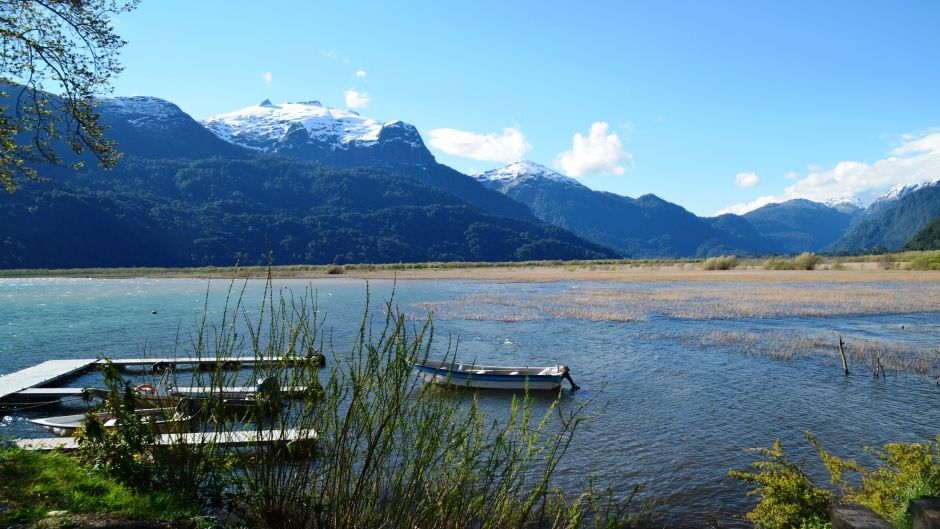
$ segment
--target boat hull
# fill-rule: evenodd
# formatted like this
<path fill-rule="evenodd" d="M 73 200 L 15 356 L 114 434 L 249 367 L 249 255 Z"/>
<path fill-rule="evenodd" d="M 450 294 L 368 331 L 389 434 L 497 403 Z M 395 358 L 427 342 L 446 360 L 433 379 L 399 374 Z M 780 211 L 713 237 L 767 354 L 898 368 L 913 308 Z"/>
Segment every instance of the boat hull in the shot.
<path fill-rule="evenodd" d="M 151 426 L 156 433 L 176 433 L 187 429 L 191 417 L 173 417 L 172 409 L 168 411 L 162 410 L 139 410 L 145 423 Z M 73 437 L 78 429 L 84 427 L 86 419 L 84 414 L 71 415 L 34 419 L 29 421 L 61 437 Z M 99 418 L 105 428 L 112 428 L 116 426 L 116 422 L 111 414 L 100 413 Z"/>
<path fill-rule="evenodd" d="M 562 375 L 560 370 L 552 367 L 544 368 L 525 368 L 481 366 L 467 366 L 438 363 L 415 364 L 415 369 L 418 374 L 425 382 L 442 385 L 479 389 L 530 390 L 557 390 L 561 385 Z"/>

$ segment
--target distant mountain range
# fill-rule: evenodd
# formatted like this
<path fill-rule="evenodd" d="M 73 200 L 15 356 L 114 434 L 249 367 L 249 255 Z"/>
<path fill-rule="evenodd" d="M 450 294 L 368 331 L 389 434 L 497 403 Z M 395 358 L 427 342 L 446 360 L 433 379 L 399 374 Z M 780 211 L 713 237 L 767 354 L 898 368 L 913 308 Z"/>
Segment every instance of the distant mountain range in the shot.
<path fill-rule="evenodd" d="M 803 199 L 796 199 L 785 202 L 767 205 L 742 215 L 768 242 L 776 253 L 798 253 L 806 251 L 819 252 L 840 238 L 849 228 L 853 220 L 862 210 L 849 204 L 843 203 L 832 206 Z"/>
<path fill-rule="evenodd" d="M 532 162 L 523 161 L 472 177 L 437 163 L 414 126 L 401 121 L 379 122 L 352 111 L 328 108 L 315 101 L 275 104 L 270 101 L 197 122 L 171 102 L 149 97 L 103 99 L 98 110 L 125 157 L 110 173 L 89 166 L 81 171 L 42 167 L 52 183 L 24 185 L 15 195 L 0 197 L 0 267 L 184 266 L 264 263 L 269 249 L 278 263 L 321 263 L 427 261 L 491 261 L 633 257 L 705 257 L 723 254 L 758 255 L 812 251 L 856 252 L 872 249 L 898 249 L 940 214 L 940 186 L 935 182 L 895 189 L 863 210 L 851 201 L 829 204 L 800 200 L 768 205 L 740 216 L 700 217 L 652 194 L 634 198 L 592 190 L 573 179 Z"/>
<path fill-rule="evenodd" d="M 478 175 L 477 179 L 484 184 L 528 206 L 534 215 L 544 221 L 569 230 L 587 239 L 613 248 L 628 256 L 650 257 L 710 256 L 726 253 L 765 254 L 773 250 L 761 237 L 742 225 L 735 227 L 725 225 L 731 222 L 700 218 L 680 207 L 650 194 L 635 199 L 605 192 L 594 191 L 574 180 L 533 162 L 524 161 Z"/>
<path fill-rule="evenodd" d="M 116 168 L 105 173 L 90 163 L 82 171 L 43 166 L 43 173 L 52 179 L 48 184 L 25 184 L 17 193 L 0 197 L 0 267 L 184 266 L 254 264 L 264 263 L 269 250 L 277 263 L 321 263 L 425 261 L 492 261 L 617 258 L 617 252 L 580 238 L 563 229 L 538 221 L 524 206 L 485 188 L 473 179 L 432 162 L 413 171 L 393 156 L 378 167 L 339 168 L 275 154 L 266 154 L 223 140 L 171 103 L 150 97 L 106 99 L 99 108 L 104 122 L 112 126 L 109 135 L 125 155 Z M 470 188 L 471 201 L 453 191 Z"/>
<path fill-rule="evenodd" d="M 887 193 L 873 202 L 855 221 L 853 225 L 839 240 L 828 246 L 825 250 L 839 253 L 853 253 L 875 251 L 895 251 L 901 249 L 919 232 L 928 226 L 940 213 L 940 179 L 912 185 L 896 186 Z"/>

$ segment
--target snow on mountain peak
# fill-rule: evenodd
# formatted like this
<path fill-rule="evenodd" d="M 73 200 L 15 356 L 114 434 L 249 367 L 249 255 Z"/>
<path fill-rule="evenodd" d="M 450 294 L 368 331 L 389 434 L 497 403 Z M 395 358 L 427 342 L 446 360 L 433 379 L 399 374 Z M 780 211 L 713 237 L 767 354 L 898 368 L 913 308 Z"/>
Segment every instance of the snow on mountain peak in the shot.
<path fill-rule="evenodd" d="M 121 97 L 105 98 L 97 100 L 100 109 L 114 115 L 120 116 L 133 126 L 141 128 L 161 128 L 166 126 L 168 122 L 175 120 L 185 115 L 178 106 L 168 101 L 159 98 L 146 96 L 133 96 L 129 97 Z"/>
<path fill-rule="evenodd" d="M 540 164 L 526 160 L 522 160 L 513 163 L 507 166 L 482 173 L 476 176 L 477 179 L 485 183 L 518 185 L 520 183 L 527 181 L 541 179 L 570 185 L 581 186 L 583 185 L 576 180 L 556 172 Z"/>
<path fill-rule="evenodd" d="M 909 194 L 918 190 L 940 184 L 940 177 L 935 179 L 913 184 L 896 184 L 886 193 L 878 198 L 869 206 L 869 210 L 873 210 L 885 204 L 899 200 Z"/>
<path fill-rule="evenodd" d="M 266 151 L 287 133 L 296 129 L 298 125 L 305 129 L 311 140 L 335 144 L 337 148 L 347 148 L 351 143 L 366 144 L 377 142 L 383 126 L 381 122 L 363 117 L 354 111 L 325 107 L 318 101 L 274 104 L 268 99 L 259 104 L 231 112 L 210 117 L 201 123 L 223 140 L 259 150 Z"/>
<path fill-rule="evenodd" d="M 852 213 L 864 209 L 864 203 L 857 197 L 846 196 L 846 197 L 835 198 L 824 201 L 823 204 L 829 207 L 844 213 Z"/>

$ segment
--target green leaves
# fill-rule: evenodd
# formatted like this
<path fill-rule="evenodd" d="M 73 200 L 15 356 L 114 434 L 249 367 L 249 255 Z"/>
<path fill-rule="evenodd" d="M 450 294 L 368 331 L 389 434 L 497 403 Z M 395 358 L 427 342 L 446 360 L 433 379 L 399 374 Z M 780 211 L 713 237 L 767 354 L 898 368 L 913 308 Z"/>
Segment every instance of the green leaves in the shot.
<path fill-rule="evenodd" d="M 7 0 L 0 3 L 0 87 L 4 88 L 0 94 L 0 182 L 8 193 L 15 191 L 19 180 L 42 180 L 34 164 L 41 162 L 82 167 L 82 154 L 90 153 L 104 169 L 113 167 L 119 156 L 112 143 L 103 136 L 104 129 L 95 110 L 95 98 L 106 93 L 113 77 L 122 70 L 117 54 L 125 42 L 113 32 L 111 17 L 135 8 L 139 0 L 88 0 L 80 2 L 57 0 Z M 66 144 L 71 153 L 66 161 L 64 153 Z"/>
<path fill-rule="evenodd" d="M 832 484 L 838 485 L 841 491 L 841 502 L 864 505 L 900 529 L 910 529 L 912 523 L 906 511 L 910 501 L 924 495 L 940 495 L 940 436 L 928 443 L 890 443 L 874 455 L 883 463 L 874 469 L 865 468 L 852 460 L 844 460 L 827 452 L 813 435 L 807 431 L 806 437 L 817 450 L 820 458 L 831 477 Z M 776 440 L 772 448 L 750 449 L 763 457 L 751 465 L 756 472 L 729 471 L 730 477 L 757 485 L 748 495 L 758 495 L 760 500 L 756 508 L 744 516 L 762 529 L 791 529 L 829 526 L 828 511 L 834 499 L 832 493 L 814 484 L 797 464 L 790 461 L 784 454 L 780 441 Z M 859 480 L 846 478 L 848 471 L 860 476 L 861 486 L 856 486 Z"/>

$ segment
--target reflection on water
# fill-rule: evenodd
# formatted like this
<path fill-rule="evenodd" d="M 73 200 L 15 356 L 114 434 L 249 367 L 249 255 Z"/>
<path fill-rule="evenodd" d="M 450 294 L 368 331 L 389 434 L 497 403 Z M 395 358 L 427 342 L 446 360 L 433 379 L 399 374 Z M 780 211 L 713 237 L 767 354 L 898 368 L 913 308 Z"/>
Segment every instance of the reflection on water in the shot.
<path fill-rule="evenodd" d="M 563 394 L 562 407 L 569 410 L 591 399 L 597 416 L 584 424 L 558 471 L 558 484 L 572 490 L 583 487 L 590 475 L 627 493 L 635 482 L 647 484 L 646 495 L 657 497 L 680 518 L 696 518 L 705 512 L 735 512 L 750 508 L 745 486 L 727 479 L 728 468 L 744 469 L 752 460 L 741 448 L 770 445 L 777 437 L 797 461 L 815 463 L 815 453 L 802 437 L 808 429 L 837 454 L 871 462 L 862 445 L 878 446 L 891 441 L 920 441 L 940 433 L 940 389 L 927 376 L 890 374 L 886 380 L 876 380 L 859 364 L 847 379 L 832 356 L 794 354 L 786 362 L 761 354 L 742 354 L 741 340 L 715 339 L 705 344 L 700 337 L 754 335 L 761 342 L 817 337 L 821 349 L 831 342 L 834 353 L 838 335 L 930 352 L 940 345 L 937 308 L 932 305 L 940 285 L 919 285 L 911 291 L 886 285 L 866 285 L 864 295 L 874 300 L 861 310 L 839 312 L 839 316 L 817 317 L 811 294 L 765 286 L 759 295 L 797 309 L 748 317 L 742 311 L 754 304 L 729 300 L 746 297 L 747 287 L 720 285 L 507 284 L 460 281 L 410 281 L 397 284 L 374 280 L 369 286 L 377 318 L 394 287 L 396 304 L 419 320 L 429 309 L 437 312 L 435 335 L 439 354 L 451 340 L 462 358 L 501 364 L 568 364 L 581 390 Z M 210 322 L 221 319 L 228 283 L 173 279 L 20 279 L 0 281 L 0 375 L 52 358 L 136 357 L 174 354 L 177 338 L 185 345 L 207 306 Z M 328 280 L 275 280 L 278 291 L 299 293 L 311 285 L 317 292 L 318 308 L 340 354 L 350 344 L 363 312 L 365 281 L 332 277 Z M 44 432 L 24 421 L 36 411 L 3 412 L 0 436 L 44 436 Z M 714 299 L 726 300 L 725 319 L 704 319 L 679 310 L 683 296 L 695 296 L 691 307 L 714 307 Z M 494 416 L 507 407 L 511 393 L 480 392 L 481 405 Z M 264 283 L 251 281 L 246 287 L 245 310 L 257 312 Z M 845 291 L 850 287 L 814 285 L 817 300 L 820 288 Z M 872 302 L 899 314 L 875 313 Z M 590 317 L 613 311 L 632 317 Z M 850 296 L 843 292 L 835 300 L 848 307 Z M 551 317 L 498 317 L 536 313 Z M 542 396 L 536 404 L 546 407 L 551 399 Z M 814 464 L 817 477 L 824 479 L 822 468 Z"/>

